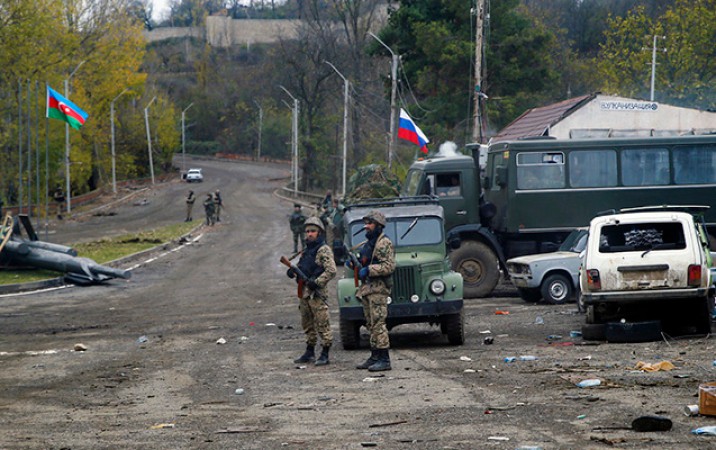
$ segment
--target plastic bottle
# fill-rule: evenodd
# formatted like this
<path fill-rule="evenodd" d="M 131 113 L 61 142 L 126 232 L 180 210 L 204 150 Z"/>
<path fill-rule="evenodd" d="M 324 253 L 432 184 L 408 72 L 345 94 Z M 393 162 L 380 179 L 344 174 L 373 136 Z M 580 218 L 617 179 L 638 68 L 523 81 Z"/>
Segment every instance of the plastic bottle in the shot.
<path fill-rule="evenodd" d="M 535 320 L 535 324 L 544 324 L 544 321 L 542 317 L 541 316 L 537 316 Z"/>
<path fill-rule="evenodd" d="M 520 361 L 533 361 L 537 360 L 537 357 L 532 355 L 523 355 L 519 357 Z"/>
<path fill-rule="evenodd" d="M 601 380 L 597 379 L 586 379 L 576 384 L 579 388 L 593 387 L 601 385 Z"/>
<path fill-rule="evenodd" d="M 504 362 L 508 363 L 516 361 L 516 357 L 505 357 L 504 360 Z"/>

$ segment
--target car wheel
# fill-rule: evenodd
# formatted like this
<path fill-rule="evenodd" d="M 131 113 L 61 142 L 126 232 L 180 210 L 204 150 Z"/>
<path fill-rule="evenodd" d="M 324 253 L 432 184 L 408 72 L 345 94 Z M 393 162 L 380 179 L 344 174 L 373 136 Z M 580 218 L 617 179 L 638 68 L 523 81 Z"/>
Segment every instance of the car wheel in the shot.
<path fill-rule="evenodd" d="M 548 303 L 558 305 L 565 304 L 572 296 L 573 289 L 570 281 L 564 276 L 560 274 L 554 274 L 547 277 L 542 284 L 541 291 L 542 296 Z"/>
<path fill-rule="evenodd" d="M 606 338 L 606 324 L 582 324 L 582 339 L 589 341 L 604 341 Z"/>
<path fill-rule="evenodd" d="M 453 270 L 461 274 L 463 278 L 463 287 L 464 297 L 469 298 L 477 298 L 484 297 L 491 293 L 499 281 L 500 276 L 498 259 L 493 251 L 486 245 L 480 242 L 472 241 L 464 241 L 459 248 L 450 253 L 450 258 Z"/>
<path fill-rule="evenodd" d="M 711 296 L 706 296 L 708 297 L 695 303 L 694 318 L 697 334 L 711 334 L 711 323 L 714 301 Z"/>
<path fill-rule="evenodd" d="M 520 298 L 527 302 L 533 302 L 531 303 L 537 302 L 543 297 L 539 289 L 535 288 L 518 288 L 518 291 Z"/>
<path fill-rule="evenodd" d="M 352 350 L 360 348 L 360 322 L 352 321 L 341 317 L 339 322 L 340 334 L 343 347 L 346 350 Z"/>
<path fill-rule="evenodd" d="M 448 342 L 452 345 L 460 345 L 464 344 L 464 314 L 461 310 L 460 313 L 447 315 L 441 318 L 441 329 L 444 330 L 448 338 Z"/>

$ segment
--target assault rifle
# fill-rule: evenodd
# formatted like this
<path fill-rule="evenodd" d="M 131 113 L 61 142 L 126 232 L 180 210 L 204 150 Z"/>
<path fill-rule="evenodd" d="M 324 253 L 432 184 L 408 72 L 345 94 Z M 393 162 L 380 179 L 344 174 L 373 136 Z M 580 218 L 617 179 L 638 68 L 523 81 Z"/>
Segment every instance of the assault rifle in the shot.
<path fill-rule="evenodd" d="M 359 260 L 353 252 L 344 243 L 343 245 L 346 253 L 351 262 L 352 267 L 353 265 L 354 283 L 355 287 L 359 287 L 359 279 L 358 274 L 362 266 Z"/>
<path fill-rule="evenodd" d="M 302 298 L 304 282 L 305 284 L 309 279 L 297 266 L 291 263 L 289 259 L 284 256 L 280 256 L 280 262 L 294 271 L 298 278 L 298 289 L 297 294 L 298 298 Z"/>

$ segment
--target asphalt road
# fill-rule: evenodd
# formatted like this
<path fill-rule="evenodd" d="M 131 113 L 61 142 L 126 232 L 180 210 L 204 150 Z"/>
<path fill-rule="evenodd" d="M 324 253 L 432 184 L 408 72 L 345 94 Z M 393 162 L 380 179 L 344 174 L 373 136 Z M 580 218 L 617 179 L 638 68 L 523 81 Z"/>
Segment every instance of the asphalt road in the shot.
<path fill-rule="evenodd" d="M 557 306 L 523 303 L 510 285 L 502 285 L 490 299 L 469 299 L 466 308 L 466 345 L 451 348 L 438 328 L 421 325 L 402 326 L 391 331 L 393 370 L 376 376 L 353 368 L 367 356 L 367 351 L 343 351 L 338 338 L 328 367 L 298 366 L 291 362 L 304 348 L 294 288 L 277 259 L 292 249 L 287 219 L 292 205 L 272 194 L 288 171 L 287 167 L 201 161 L 207 181 L 192 186 L 200 195 L 219 187 L 224 195 L 227 210 L 220 225 L 198 229 L 194 243 L 156 254 L 134 270 L 131 281 L 115 280 L 101 286 L 61 289 L 27 295 L 0 297 L 0 449 L 231 448 L 254 449 L 356 449 L 370 446 L 389 449 L 513 449 L 528 445 L 545 449 L 624 448 L 704 448 L 716 446 L 716 437 L 694 436 L 689 430 L 714 423 L 714 417 L 686 417 L 683 406 L 697 403 L 698 384 L 715 379 L 713 339 L 695 338 L 636 344 L 588 345 L 568 335 L 584 322 L 573 304 Z M 114 206 L 112 215 L 92 215 L 62 224 L 51 236 L 62 242 L 183 220 L 186 184 L 175 182 L 155 188 L 139 199 Z M 674 420 L 671 431 L 640 433 L 628 429 L 633 418 L 654 413 Z M 673 371 L 644 372 L 633 369 L 639 361 L 654 363 L 665 360 L 677 366 Z M 575 387 L 576 380 L 600 377 L 602 385 L 588 390 Z M 536 360 L 504 363 L 505 356 L 534 355 Z M 330 304 L 334 333 L 338 337 L 338 306 Z M 493 345 L 482 344 L 485 336 L 494 336 Z"/>

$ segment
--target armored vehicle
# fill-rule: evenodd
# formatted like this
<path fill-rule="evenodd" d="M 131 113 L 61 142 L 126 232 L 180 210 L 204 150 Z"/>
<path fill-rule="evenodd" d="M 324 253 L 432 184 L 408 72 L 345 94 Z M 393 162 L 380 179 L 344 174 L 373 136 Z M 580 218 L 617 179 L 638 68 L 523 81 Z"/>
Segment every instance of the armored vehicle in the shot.
<path fill-rule="evenodd" d="M 426 196 L 384 200 L 369 200 L 364 203 L 347 206 L 343 220 L 343 243 L 355 262 L 360 263 L 355 256 L 366 239 L 363 218 L 370 210 L 379 209 L 385 216 L 387 221 L 384 232 L 393 243 L 396 255 L 396 268 L 392 278 L 392 291 L 389 299 L 387 325 L 389 330 L 398 325 L 410 323 L 426 323 L 440 326 L 443 334 L 447 335 L 448 342 L 453 345 L 464 344 L 463 285 L 462 275 L 450 269 L 450 264 L 447 258 L 443 210 L 436 198 Z M 346 268 L 345 277 L 338 281 L 337 291 L 340 319 L 340 333 L 344 349 L 355 349 L 360 347 L 360 328 L 365 322 L 362 304 L 355 296 L 359 282 L 353 270 Z"/>

